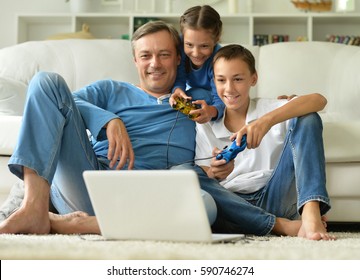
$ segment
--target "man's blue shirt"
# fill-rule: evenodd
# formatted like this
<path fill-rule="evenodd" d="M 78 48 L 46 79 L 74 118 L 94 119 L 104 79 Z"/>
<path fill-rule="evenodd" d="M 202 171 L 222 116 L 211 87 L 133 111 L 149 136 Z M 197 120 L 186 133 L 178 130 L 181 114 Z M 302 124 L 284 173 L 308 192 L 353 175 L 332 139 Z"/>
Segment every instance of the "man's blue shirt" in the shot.
<path fill-rule="evenodd" d="M 86 125 L 92 136 L 92 142 L 95 153 L 98 157 L 107 158 L 108 148 L 108 142 L 104 125 L 114 118 L 120 118 L 125 125 L 130 138 L 135 155 L 135 164 L 134 169 L 165 169 L 169 166 L 194 159 L 195 145 L 195 123 L 183 114 L 175 110 L 169 105 L 168 98 L 166 98 L 161 101 L 145 92 L 141 89 L 131 84 L 109 80 L 101 80 L 90 85 L 74 93 L 75 101 L 78 107 Z M 209 100 L 206 91 L 200 90 L 193 96 L 194 100 L 199 99 Z"/>

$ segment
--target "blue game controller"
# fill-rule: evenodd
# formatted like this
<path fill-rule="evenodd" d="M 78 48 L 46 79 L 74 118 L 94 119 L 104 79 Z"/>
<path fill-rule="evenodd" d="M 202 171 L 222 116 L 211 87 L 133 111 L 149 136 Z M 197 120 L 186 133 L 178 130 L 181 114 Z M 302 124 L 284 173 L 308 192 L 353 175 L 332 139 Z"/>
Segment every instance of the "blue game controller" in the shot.
<path fill-rule="evenodd" d="M 240 146 L 237 146 L 236 143 L 236 139 L 232 142 L 231 146 L 227 147 L 224 148 L 216 157 L 217 160 L 225 159 L 227 163 L 236 157 L 238 153 L 242 151 L 246 148 L 247 144 L 246 139 L 246 134 L 242 137 L 241 141 Z"/>

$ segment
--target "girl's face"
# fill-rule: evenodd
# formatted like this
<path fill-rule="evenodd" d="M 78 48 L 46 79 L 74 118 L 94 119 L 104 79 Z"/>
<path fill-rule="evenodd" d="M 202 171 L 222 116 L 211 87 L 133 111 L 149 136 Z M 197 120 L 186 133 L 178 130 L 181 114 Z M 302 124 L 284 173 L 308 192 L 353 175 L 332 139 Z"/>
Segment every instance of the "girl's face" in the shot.
<path fill-rule="evenodd" d="M 202 29 L 194 30 L 196 29 L 190 29 L 186 28 L 183 33 L 184 45 L 184 53 L 188 56 L 192 63 L 193 67 L 197 69 L 200 68 L 211 55 L 217 42 L 209 31 Z"/>
<path fill-rule="evenodd" d="M 219 96 L 226 106 L 227 110 L 239 110 L 243 109 L 246 110 L 248 105 L 250 88 L 256 84 L 257 80 L 257 73 L 251 74 L 248 64 L 241 59 L 237 58 L 229 60 L 225 60 L 224 58 L 219 58 L 216 62 L 214 66 L 214 80 L 217 91 Z"/>

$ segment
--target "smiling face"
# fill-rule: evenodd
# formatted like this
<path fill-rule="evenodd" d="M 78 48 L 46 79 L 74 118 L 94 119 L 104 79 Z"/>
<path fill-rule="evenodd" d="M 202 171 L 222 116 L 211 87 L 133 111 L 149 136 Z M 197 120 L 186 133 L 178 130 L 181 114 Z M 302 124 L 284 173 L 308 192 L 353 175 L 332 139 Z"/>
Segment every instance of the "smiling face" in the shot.
<path fill-rule="evenodd" d="M 163 30 L 161 31 L 146 35 L 134 42 L 134 58 L 140 79 L 140 87 L 147 92 L 157 98 L 165 94 L 169 93 L 175 81 L 177 70 L 177 66 L 180 62 L 180 60 L 175 43 L 169 32 Z"/>
<path fill-rule="evenodd" d="M 212 33 L 210 31 L 203 29 L 191 29 L 187 28 L 183 31 L 184 49 L 185 54 L 189 57 L 192 64 L 193 68 L 199 69 L 211 55 L 217 42 L 213 37 Z"/>
<path fill-rule="evenodd" d="M 249 96 L 250 88 L 256 84 L 257 80 L 257 74 L 251 72 L 248 64 L 242 59 L 238 57 L 234 58 L 228 60 L 222 57 L 215 61 L 214 68 L 214 80 L 218 94 L 219 96 L 226 106 L 227 110 L 233 110 L 241 112 L 246 112 L 250 100 Z"/>

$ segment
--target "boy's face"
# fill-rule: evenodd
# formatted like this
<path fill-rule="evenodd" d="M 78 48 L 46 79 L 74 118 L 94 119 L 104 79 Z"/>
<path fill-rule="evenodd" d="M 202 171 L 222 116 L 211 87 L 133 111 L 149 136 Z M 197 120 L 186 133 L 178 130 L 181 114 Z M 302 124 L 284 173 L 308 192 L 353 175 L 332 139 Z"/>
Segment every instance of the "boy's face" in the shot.
<path fill-rule="evenodd" d="M 213 39 L 213 35 L 209 31 L 202 29 L 198 30 L 186 28 L 183 33 L 184 47 L 184 51 L 191 61 L 193 67 L 197 69 L 201 67 L 205 62 L 212 54 L 215 46 L 217 42 Z"/>
<path fill-rule="evenodd" d="M 225 60 L 224 58 L 219 58 L 216 62 L 214 66 L 214 80 L 218 94 L 228 109 L 233 110 L 238 110 L 243 108 L 246 111 L 249 100 L 249 96 L 250 88 L 256 84 L 257 80 L 257 74 L 251 74 L 248 64 L 241 59 L 237 58 L 229 60 Z"/>
<path fill-rule="evenodd" d="M 146 35 L 135 42 L 134 49 L 134 58 L 140 80 L 140 87 L 150 94 L 156 97 L 169 93 L 175 81 L 177 70 L 177 66 L 180 62 L 180 56 L 178 55 L 176 46 L 174 41 L 170 34 L 166 31 L 160 31 L 155 33 Z"/>

